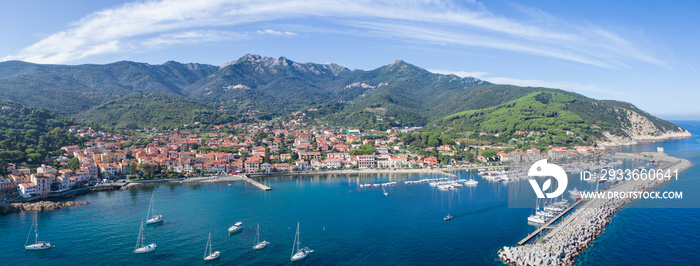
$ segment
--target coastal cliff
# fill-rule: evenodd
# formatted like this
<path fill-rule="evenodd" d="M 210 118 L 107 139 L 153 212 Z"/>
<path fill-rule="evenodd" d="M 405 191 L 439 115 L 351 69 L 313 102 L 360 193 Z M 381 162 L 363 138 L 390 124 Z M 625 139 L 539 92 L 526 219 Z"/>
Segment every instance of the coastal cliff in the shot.
<path fill-rule="evenodd" d="M 26 211 L 50 211 L 67 207 L 76 206 L 80 206 L 90 204 L 87 202 L 75 202 L 71 201 L 65 202 L 39 201 L 41 202 L 23 203 L 0 203 L 0 214 L 3 214 L 11 212 Z"/>
<path fill-rule="evenodd" d="M 607 147 L 638 144 L 640 142 L 653 142 L 674 139 L 686 138 L 691 137 L 691 134 L 686 130 L 680 127 L 661 129 L 656 126 L 655 123 L 645 116 L 633 110 L 625 109 L 624 112 L 625 116 L 620 119 L 627 122 L 623 124 L 622 129 L 625 134 L 615 135 L 607 131 L 603 132 L 603 138 L 597 142 L 597 145 L 603 147 Z"/>

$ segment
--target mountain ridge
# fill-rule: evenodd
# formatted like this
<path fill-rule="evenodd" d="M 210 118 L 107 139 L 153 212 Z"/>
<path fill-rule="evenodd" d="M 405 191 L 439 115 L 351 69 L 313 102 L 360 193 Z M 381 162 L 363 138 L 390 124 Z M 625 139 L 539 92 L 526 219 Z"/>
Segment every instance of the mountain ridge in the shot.
<path fill-rule="evenodd" d="M 534 92 L 562 93 L 577 98 L 586 96 L 557 89 L 523 87 L 495 84 L 472 77 L 462 77 L 433 73 L 399 59 L 371 70 L 351 69 L 335 64 L 298 63 L 285 57 L 274 58 L 251 54 L 247 54 L 237 59 L 218 66 L 204 64 L 169 61 L 159 65 L 126 61 L 121 61 L 103 65 L 93 64 L 71 66 L 61 65 L 44 65 L 15 61 L 0 62 L 0 97 L 32 107 L 40 107 L 61 114 L 77 117 L 107 103 L 132 94 L 151 95 L 168 95 L 168 102 L 183 101 L 182 106 L 193 106 L 191 101 L 201 104 L 209 110 L 218 110 L 227 115 L 238 115 L 252 111 L 263 117 L 285 117 L 300 111 L 306 114 L 308 119 L 338 127 L 354 127 L 384 130 L 395 127 L 425 126 L 446 116 L 464 111 L 488 108 L 516 100 Z M 589 102 L 620 111 L 616 113 L 592 112 L 593 106 L 568 105 L 589 120 L 600 119 L 617 122 L 612 135 L 640 139 L 646 134 L 676 131 L 675 125 L 638 109 L 634 105 L 624 102 L 588 99 L 580 102 Z M 643 122 L 652 126 L 638 127 Z"/>

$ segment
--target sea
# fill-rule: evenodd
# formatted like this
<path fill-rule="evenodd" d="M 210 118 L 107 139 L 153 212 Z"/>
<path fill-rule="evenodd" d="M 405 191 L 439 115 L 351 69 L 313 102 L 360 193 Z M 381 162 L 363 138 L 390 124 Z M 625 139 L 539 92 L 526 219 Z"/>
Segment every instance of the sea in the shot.
<path fill-rule="evenodd" d="M 90 202 L 90 205 L 70 207 L 48 212 L 17 212 L 0 216 L 0 265 L 287 265 L 291 264 L 322 265 L 500 265 L 496 252 L 504 246 L 511 246 L 536 229 L 525 221 L 533 209 L 508 207 L 509 188 L 522 188 L 525 181 L 494 183 L 482 179 L 474 172 L 465 171 L 457 174 L 462 178 L 475 178 L 480 184 L 459 190 L 441 191 L 426 184 L 404 184 L 403 181 L 438 177 L 433 174 L 388 174 L 318 175 L 266 178 L 261 181 L 271 187 L 272 191 L 264 191 L 242 181 L 227 183 L 174 183 L 145 186 L 125 191 L 111 191 L 82 195 L 70 200 Z M 644 200 L 637 200 L 618 211 L 605 229 L 576 260 L 577 265 L 636 265 L 697 264 L 700 259 L 700 236 L 700 208 L 659 208 Z M 700 121 L 673 121 L 693 133 L 691 138 L 621 147 L 616 150 L 627 152 L 656 151 L 656 147 L 664 147 L 667 153 L 691 160 L 696 166 L 680 174 L 679 179 L 660 186 L 657 190 L 683 190 L 684 200 L 700 202 L 700 155 L 692 151 L 700 151 Z M 146 254 L 133 254 L 141 222 L 145 220 L 153 194 L 155 212 L 163 215 L 165 220 L 162 224 L 144 226 L 145 243 L 157 243 L 157 251 Z M 290 259 L 297 226 L 299 225 L 301 245 L 316 251 L 301 261 L 292 263 Z M 24 251 L 24 243 L 35 241 L 32 228 L 33 219 L 37 219 L 39 241 L 50 241 L 56 248 L 40 251 Z M 203 259 L 208 236 L 211 232 L 213 250 L 222 252 L 217 261 L 205 263 Z M 270 241 L 266 249 L 255 251 L 253 247 L 258 225 L 261 240 Z M 365 188 L 359 186 L 364 183 L 382 183 L 397 181 L 396 186 Z M 244 230 L 235 234 L 228 234 L 227 228 L 240 221 Z M 442 221 L 448 213 L 455 217 L 450 222 Z"/>

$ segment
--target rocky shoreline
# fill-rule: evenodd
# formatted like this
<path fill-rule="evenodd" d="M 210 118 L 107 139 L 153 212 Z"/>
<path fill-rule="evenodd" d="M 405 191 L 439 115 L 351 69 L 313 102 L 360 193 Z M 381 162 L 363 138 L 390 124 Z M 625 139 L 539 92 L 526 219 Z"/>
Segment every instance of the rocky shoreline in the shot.
<path fill-rule="evenodd" d="M 65 202 L 39 201 L 41 202 L 17 203 L 0 203 L 0 214 L 5 214 L 10 212 L 29 211 L 51 211 L 62 208 L 76 206 L 80 206 L 90 204 L 87 202 L 75 202 L 71 201 Z"/>
<path fill-rule="evenodd" d="M 624 146 L 635 145 L 640 143 L 665 141 L 667 140 L 688 138 L 692 136 L 688 131 L 682 131 L 678 132 L 668 132 L 658 135 L 636 135 L 632 137 L 625 137 L 613 135 L 608 132 L 602 132 L 605 139 L 597 142 L 596 144 L 600 147 L 611 147 Z"/>
<path fill-rule="evenodd" d="M 606 200 L 600 199 L 590 200 L 572 214 L 560 222 L 558 226 L 544 237 L 545 241 L 521 246 L 509 247 L 505 246 L 498 252 L 498 256 L 503 262 L 514 265 L 571 265 L 582 250 L 588 247 L 591 241 L 597 237 L 610 220 L 615 211 L 634 199 L 620 199 Z M 657 179 L 653 181 L 638 181 L 627 183 L 610 189 L 620 191 L 648 191 L 668 181 Z M 680 172 L 693 166 L 690 161 L 671 157 L 664 154 L 655 154 L 654 158 L 668 162 L 668 166 L 662 169 L 676 169 Z"/>

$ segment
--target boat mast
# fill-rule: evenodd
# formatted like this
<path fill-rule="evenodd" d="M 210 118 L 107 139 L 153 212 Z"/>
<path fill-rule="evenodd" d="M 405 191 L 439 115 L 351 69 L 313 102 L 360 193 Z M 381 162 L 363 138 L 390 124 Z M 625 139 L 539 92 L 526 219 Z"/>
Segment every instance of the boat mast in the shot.
<path fill-rule="evenodd" d="M 259 224 L 258 222 L 256 235 L 255 242 L 254 244 L 256 245 L 259 244 Z"/>
<path fill-rule="evenodd" d="M 211 233 L 209 233 L 208 241 L 206 246 L 205 249 L 204 258 L 206 258 L 208 256 L 207 253 L 209 250 L 209 255 L 211 255 Z"/>
<path fill-rule="evenodd" d="M 138 236 L 137 237 L 137 241 L 135 247 L 135 249 L 137 249 L 141 246 L 139 245 L 141 240 L 143 227 L 142 224 L 143 226 L 143 222 L 142 220 Z"/>
<path fill-rule="evenodd" d="M 147 220 L 150 219 L 150 215 L 155 213 L 154 208 L 154 197 L 155 189 L 152 194 L 152 196 L 147 213 L 147 217 L 146 218 Z"/>
<path fill-rule="evenodd" d="M 34 226 L 34 222 L 32 222 L 32 224 L 28 233 L 28 236 L 25 242 L 25 246 L 27 246 L 29 238 L 30 238 L 31 234 L 31 232 Z"/>
<path fill-rule="evenodd" d="M 295 253 L 297 253 L 299 248 L 300 243 L 299 236 L 299 221 L 298 223 L 296 232 L 293 246 L 292 251 L 292 255 L 293 257 Z M 295 251 L 295 246 L 296 248 L 296 252 Z"/>

